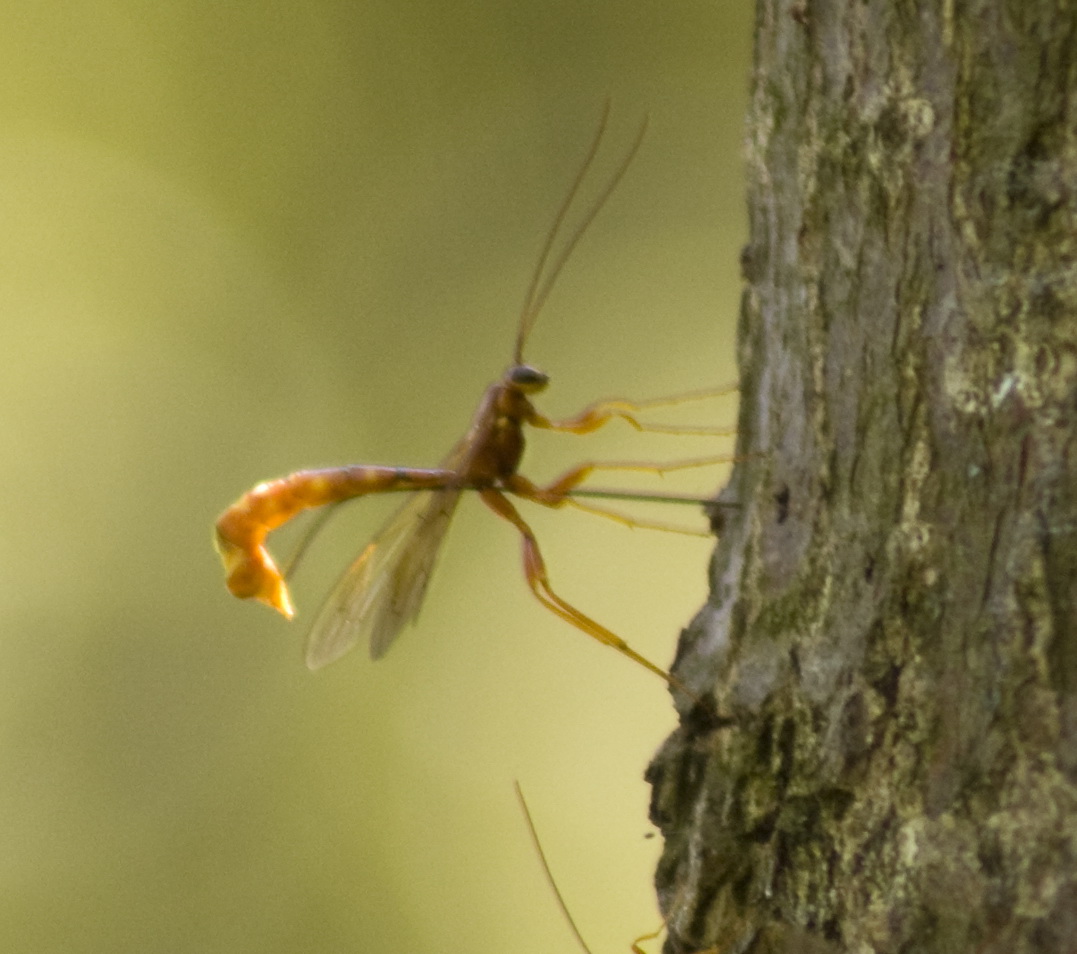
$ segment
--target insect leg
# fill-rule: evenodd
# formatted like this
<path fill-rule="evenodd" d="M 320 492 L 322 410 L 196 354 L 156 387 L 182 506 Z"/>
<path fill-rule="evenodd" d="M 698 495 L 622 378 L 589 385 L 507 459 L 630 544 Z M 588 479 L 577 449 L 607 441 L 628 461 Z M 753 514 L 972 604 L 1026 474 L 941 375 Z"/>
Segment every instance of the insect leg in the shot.
<path fill-rule="evenodd" d="M 643 461 L 621 461 L 605 462 L 587 461 L 570 469 L 545 487 L 539 487 L 522 475 L 514 474 L 504 480 L 506 487 L 512 492 L 546 506 L 558 507 L 573 500 L 568 496 L 597 470 L 618 470 L 662 474 L 673 471 L 733 462 L 738 459 L 728 455 L 716 455 L 711 457 L 693 458 L 659 463 Z M 658 499 L 658 495 L 649 495 L 651 499 Z"/>
<path fill-rule="evenodd" d="M 637 416 L 639 412 L 653 408 L 724 396 L 738 391 L 736 384 L 718 388 L 701 390 L 641 401 L 634 401 L 618 398 L 599 401 L 587 406 L 575 416 L 559 421 L 552 420 L 536 413 L 528 422 L 534 427 L 580 434 L 591 433 L 615 418 L 623 420 L 638 431 L 707 436 L 732 436 L 736 433 L 735 428 L 721 428 L 673 425 L 641 422 Z"/>
<path fill-rule="evenodd" d="M 510 501 L 498 490 L 488 488 L 478 491 L 484 503 L 499 516 L 511 523 L 519 530 L 523 539 L 523 557 L 525 577 L 536 598 L 551 611 L 596 640 L 615 649 L 645 668 L 658 675 L 677 689 L 683 688 L 665 671 L 636 652 L 622 639 L 559 597 L 551 588 L 544 561 L 533 532 Z"/>
<path fill-rule="evenodd" d="M 304 510 L 371 493 L 446 487 L 457 476 L 453 472 L 439 469 L 428 470 L 357 465 L 348 467 L 299 471 L 283 478 L 260 483 L 221 514 L 216 523 L 215 543 L 226 572 L 228 589 L 237 598 L 253 598 L 265 603 L 290 619 L 295 612 L 283 577 L 265 546 L 267 534 Z"/>
<path fill-rule="evenodd" d="M 664 922 L 655 930 L 638 937 L 631 943 L 630 948 L 633 954 L 648 954 L 641 945 L 645 942 L 657 939 L 665 928 L 666 926 Z"/>

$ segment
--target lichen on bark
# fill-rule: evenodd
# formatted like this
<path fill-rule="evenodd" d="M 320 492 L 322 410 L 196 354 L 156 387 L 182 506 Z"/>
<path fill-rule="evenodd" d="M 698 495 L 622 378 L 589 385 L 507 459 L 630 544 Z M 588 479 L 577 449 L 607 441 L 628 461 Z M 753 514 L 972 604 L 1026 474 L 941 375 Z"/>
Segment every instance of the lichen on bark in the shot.
<path fill-rule="evenodd" d="M 723 498 L 733 501 L 714 560 L 712 597 L 682 639 L 674 674 L 695 693 L 713 697 L 718 718 L 689 713 L 652 763 L 653 815 L 667 841 L 655 880 L 669 927 L 666 951 L 763 951 L 1072 952 L 1077 950 L 1077 30 L 1077 4 L 1052 0 L 916 3 L 760 1 L 747 143 L 750 223 L 739 337 L 742 390 L 737 468 Z"/>

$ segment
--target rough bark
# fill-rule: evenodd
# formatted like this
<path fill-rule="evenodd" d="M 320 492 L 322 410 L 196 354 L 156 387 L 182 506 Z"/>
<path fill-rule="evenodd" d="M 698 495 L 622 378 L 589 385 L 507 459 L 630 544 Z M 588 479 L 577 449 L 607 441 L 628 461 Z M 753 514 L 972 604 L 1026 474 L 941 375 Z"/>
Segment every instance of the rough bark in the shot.
<path fill-rule="evenodd" d="M 1077 950 L 1077 83 L 1077 4 L 1070 0 L 868 0 L 759 0 L 748 149 L 750 232 L 738 348 L 742 378 L 738 467 L 724 497 L 741 505 L 727 514 L 713 565 L 713 596 L 683 637 L 674 672 L 684 684 L 716 700 L 717 719 L 689 713 L 651 765 L 654 819 L 667 839 L 656 880 L 670 930 L 665 951 L 778 952 L 1073 952 Z"/>

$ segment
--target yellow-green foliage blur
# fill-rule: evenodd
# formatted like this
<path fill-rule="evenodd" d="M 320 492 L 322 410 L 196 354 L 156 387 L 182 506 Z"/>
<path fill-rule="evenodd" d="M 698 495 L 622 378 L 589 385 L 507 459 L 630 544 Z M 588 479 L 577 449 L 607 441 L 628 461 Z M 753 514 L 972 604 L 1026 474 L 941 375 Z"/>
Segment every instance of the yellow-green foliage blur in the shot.
<path fill-rule="evenodd" d="M 0 950 L 29 954 L 289 954 L 563 952 L 573 948 L 530 846 L 511 788 L 519 777 L 561 885 L 596 953 L 626 951 L 630 938 L 657 925 L 649 884 L 659 840 L 647 840 L 645 763 L 674 721 L 662 682 L 544 612 L 523 584 L 516 535 L 472 499 L 461 505 L 420 620 L 376 666 L 360 650 L 314 676 L 302 665 L 303 634 L 324 593 L 396 502 L 357 501 L 327 530 L 295 583 L 296 622 L 228 597 L 210 538 L 215 515 L 253 483 L 300 468 L 358 461 L 433 466 L 462 431 L 483 388 L 510 360 L 517 312 L 544 234 L 611 95 L 613 116 L 592 184 L 603 181 L 648 113 L 651 125 L 636 164 L 574 256 L 538 322 L 526 355 L 553 378 L 541 408 L 562 417 L 599 396 L 647 396 L 722 383 L 732 378 L 738 249 L 743 240 L 741 137 L 751 25 L 747 2 L 524 3 L 508 0 L 261 3 L 12 1 L 0 32 L 0 725 Z M 625 529 L 585 515 L 528 508 L 559 592 L 664 666 L 704 594 L 710 541 Z M 636 435 L 617 425 L 596 439 L 544 434 L 530 445 L 522 470 L 539 481 L 584 458 L 684 457 L 729 450 L 729 442 Z M 675 411 L 692 420 L 731 422 L 730 403 Z M 723 475 L 693 475 L 690 489 L 712 492 Z"/>

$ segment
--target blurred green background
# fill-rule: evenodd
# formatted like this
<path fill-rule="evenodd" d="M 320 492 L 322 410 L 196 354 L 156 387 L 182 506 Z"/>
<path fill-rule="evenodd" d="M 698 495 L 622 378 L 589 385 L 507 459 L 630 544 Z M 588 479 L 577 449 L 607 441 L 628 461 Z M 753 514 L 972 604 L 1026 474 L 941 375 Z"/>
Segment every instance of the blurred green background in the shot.
<path fill-rule="evenodd" d="M 516 535 L 471 499 L 461 507 L 420 621 L 376 667 L 359 651 L 315 676 L 301 663 L 304 632 L 324 592 L 396 502 L 355 503 L 320 539 L 294 590 L 301 617 L 293 624 L 227 596 L 209 535 L 215 514 L 256 481 L 303 467 L 362 461 L 432 466 L 461 433 L 483 388 L 509 361 L 517 311 L 545 230 L 584 152 L 608 93 L 615 105 L 595 184 L 622 156 L 645 113 L 651 126 L 635 166 L 570 263 L 533 334 L 527 357 L 553 376 L 541 407 L 558 417 L 600 396 L 662 394 L 731 380 L 743 221 L 740 146 L 750 39 L 749 4 L 688 2 L 517 2 L 73 3 L 7 3 L 0 46 L 0 434 L 5 460 L 0 518 L 0 949 L 23 952 L 546 952 L 573 948 L 529 843 L 511 788 L 520 778 L 561 886 L 595 952 L 626 950 L 631 937 L 658 924 L 649 885 L 659 839 L 649 839 L 642 769 L 674 721 L 662 682 L 544 612 L 522 583 Z M 671 660 L 678 632 L 703 600 L 710 541 L 621 528 L 582 514 L 527 509 L 545 548 L 555 588 L 662 665 Z M 724 451 L 729 442 L 643 437 L 616 426 L 596 439 L 540 434 L 523 470 L 542 480 L 586 456 L 662 458 Z M 732 421 L 729 403 L 677 411 L 692 420 Z M 711 492 L 723 478 L 712 471 L 677 484 Z"/>

